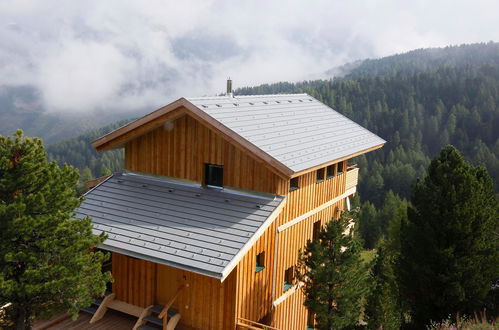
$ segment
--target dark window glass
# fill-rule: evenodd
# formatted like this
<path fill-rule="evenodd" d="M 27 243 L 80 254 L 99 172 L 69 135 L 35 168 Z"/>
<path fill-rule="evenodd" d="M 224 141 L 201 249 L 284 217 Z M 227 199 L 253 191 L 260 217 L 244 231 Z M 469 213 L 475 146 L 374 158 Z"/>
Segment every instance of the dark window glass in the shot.
<path fill-rule="evenodd" d="M 298 178 L 297 176 L 296 178 L 292 178 L 290 181 L 290 188 L 289 190 L 290 192 L 295 190 L 299 189 Z"/>
<path fill-rule="evenodd" d="M 331 165 L 327 166 L 326 170 L 327 174 L 326 172 L 326 178 L 329 179 L 335 176 L 335 170 L 336 164 Z"/>
<path fill-rule="evenodd" d="M 322 168 L 318 170 L 317 169 L 316 176 L 316 180 L 318 183 L 324 181 L 325 171 L 325 170 L 326 169 Z"/>
<path fill-rule="evenodd" d="M 293 286 L 294 276 L 294 268 L 293 266 L 286 269 L 284 276 L 284 292 L 288 290 Z"/>
<path fill-rule="evenodd" d="M 205 185 L 223 187 L 223 165 L 207 164 L 205 164 Z"/>
<path fill-rule="evenodd" d="M 308 311 L 307 322 L 307 330 L 313 330 L 315 326 L 315 314 L 310 311 Z"/>
<path fill-rule="evenodd" d="M 313 241 L 316 241 L 318 239 L 318 235 L 321 229 L 321 221 L 319 220 L 315 222 L 314 221 L 313 228 Z"/>
<path fill-rule="evenodd" d="M 338 166 L 337 173 L 338 175 L 343 173 L 344 169 L 344 162 L 341 162 L 336 165 Z"/>
<path fill-rule="evenodd" d="M 258 272 L 262 271 L 265 267 L 265 256 L 264 252 L 260 252 L 262 253 L 257 254 L 256 259 L 256 272 Z"/>

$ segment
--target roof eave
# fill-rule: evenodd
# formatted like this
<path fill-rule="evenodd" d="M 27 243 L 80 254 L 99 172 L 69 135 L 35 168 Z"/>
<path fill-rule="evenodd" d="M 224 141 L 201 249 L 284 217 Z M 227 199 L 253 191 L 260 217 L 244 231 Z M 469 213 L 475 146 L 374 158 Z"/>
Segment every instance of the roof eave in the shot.
<path fill-rule="evenodd" d="M 345 160 L 350 159 L 357 156 L 382 148 L 386 142 L 385 140 L 384 142 L 380 144 L 360 151 L 355 153 L 350 154 L 346 156 L 330 161 L 302 170 L 295 172 L 291 175 L 291 178 L 297 177 L 316 170 Z"/>

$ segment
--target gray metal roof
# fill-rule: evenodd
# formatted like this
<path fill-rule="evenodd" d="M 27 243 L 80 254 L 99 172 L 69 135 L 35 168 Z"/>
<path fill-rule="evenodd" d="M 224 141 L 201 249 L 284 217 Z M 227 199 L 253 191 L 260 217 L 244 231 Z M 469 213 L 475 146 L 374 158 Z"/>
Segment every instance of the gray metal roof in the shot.
<path fill-rule="evenodd" d="M 260 95 L 252 96 L 187 98 L 188 101 L 293 171 L 297 172 L 351 155 L 385 143 L 386 141 L 307 94 L 281 94 L 279 95 Z"/>
<path fill-rule="evenodd" d="M 86 198 L 76 211 L 78 219 L 87 216 L 91 216 L 95 235 L 105 232 L 109 235 L 102 247 L 109 250 L 160 263 L 222 279 L 229 273 L 252 243 L 277 215 L 284 200 L 284 196 L 252 194 L 227 189 L 207 188 L 194 184 L 188 184 L 166 179 L 132 173 L 120 173 L 114 175 L 86 194 Z"/>

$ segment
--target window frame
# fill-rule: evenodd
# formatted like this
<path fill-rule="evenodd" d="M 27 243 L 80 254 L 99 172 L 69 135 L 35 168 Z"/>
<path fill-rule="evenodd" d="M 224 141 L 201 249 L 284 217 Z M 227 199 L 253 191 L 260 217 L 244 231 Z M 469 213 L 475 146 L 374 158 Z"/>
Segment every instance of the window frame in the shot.
<path fill-rule="evenodd" d="M 224 173 L 224 166 L 219 164 L 205 163 L 204 166 L 205 173 L 204 178 L 204 185 L 209 187 L 213 187 L 222 188 L 224 187 L 224 179 L 223 181 Z M 212 179 L 210 174 L 212 174 L 211 169 L 217 169 L 221 170 L 220 182 L 216 182 L 216 181 Z"/>
<path fill-rule="evenodd" d="M 345 173 L 345 169 L 346 167 L 344 162 L 340 162 L 338 163 L 337 164 L 337 172 L 336 170 L 337 175 L 341 175 L 341 174 Z M 341 165 L 341 172 L 340 169 L 340 163 Z"/>
<path fill-rule="evenodd" d="M 256 255 L 256 263 L 255 272 L 258 273 L 264 270 L 265 268 L 265 251 L 262 251 Z"/>
<path fill-rule="evenodd" d="M 289 192 L 291 192 L 300 189 L 299 182 L 299 177 L 294 177 L 296 178 L 291 178 L 290 181 L 289 188 Z M 296 184 L 293 184 L 294 183 Z"/>
<path fill-rule="evenodd" d="M 285 292 L 292 288 L 294 284 L 293 285 L 294 279 L 294 266 L 291 266 L 286 269 L 284 273 L 284 279 L 283 292 Z"/>
<path fill-rule="evenodd" d="M 316 183 L 320 183 L 324 181 L 325 181 L 325 168 L 321 168 L 316 171 Z"/>
<path fill-rule="evenodd" d="M 326 180 L 329 179 L 334 178 L 336 175 L 336 171 L 337 167 L 336 164 L 332 164 L 326 167 Z M 332 169 L 332 171 L 329 170 Z M 331 171 L 332 173 L 332 174 L 330 173 Z"/>

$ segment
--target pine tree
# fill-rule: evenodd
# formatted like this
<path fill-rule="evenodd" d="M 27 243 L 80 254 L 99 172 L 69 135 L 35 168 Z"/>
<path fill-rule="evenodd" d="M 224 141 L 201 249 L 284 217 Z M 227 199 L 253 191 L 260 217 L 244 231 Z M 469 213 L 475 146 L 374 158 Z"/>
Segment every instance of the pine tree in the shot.
<path fill-rule="evenodd" d="M 74 188 L 78 181 L 78 172 L 70 166 L 59 167 L 55 162 L 48 162 L 41 139 L 24 137 L 22 131 L 18 131 L 13 137 L 0 137 L 0 302 L 9 302 L 13 305 L 8 308 L 5 323 L 10 321 L 16 329 L 30 329 L 35 318 L 47 317 L 56 312 L 67 311 L 71 316 L 76 316 L 80 308 L 90 304 L 94 295 L 102 295 L 111 275 L 101 273 L 101 266 L 106 257 L 100 252 L 92 252 L 92 249 L 103 241 L 105 237 L 93 235 L 90 219 L 73 219 L 74 210 L 82 201 L 76 197 Z"/>
<path fill-rule="evenodd" d="M 432 161 L 429 167 L 427 176 L 413 187 L 412 206 L 408 210 L 408 224 L 401 227 L 401 256 L 400 260 L 401 280 L 404 296 L 411 307 L 414 326 L 421 328 L 432 320 L 437 321 L 457 314 L 470 314 L 483 308 L 487 294 L 491 289 L 494 279 L 499 277 L 499 258 L 497 233 L 498 203 L 494 194 L 492 181 L 485 169 L 468 164 L 454 147 L 448 146 L 442 149 L 440 156 Z"/>
<path fill-rule="evenodd" d="M 304 283 L 303 290 L 306 298 L 304 303 L 310 312 L 316 315 L 316 329 L 343 329 L 357 324 L 361 313 L 361 299 L 368 293 L 370 283 L 369 266 L 363 263 L 360 256 L 361 244 L 353 229 L 348 232 L 349 215 L 343 214 L 340 219 L 329 221 L 325 229 L 320 232 L 316 241 L 309 241 L 306 246 L 304 252 L 300 254 L 297 270 L 297 278 Z"/>

